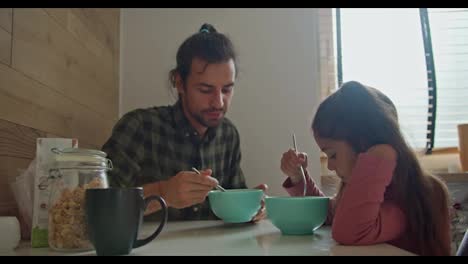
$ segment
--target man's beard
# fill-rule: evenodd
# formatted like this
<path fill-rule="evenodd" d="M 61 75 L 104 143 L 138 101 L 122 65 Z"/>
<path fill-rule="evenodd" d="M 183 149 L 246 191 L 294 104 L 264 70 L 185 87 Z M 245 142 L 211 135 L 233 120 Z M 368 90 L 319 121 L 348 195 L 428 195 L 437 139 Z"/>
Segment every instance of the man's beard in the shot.
<path fill-rule="evenodd" d="M 202 110 L 201 113 L 198 113 L 190 112 L 191 115 L 197 122 L 206 127 L 213 128 L 211 127 L 216 127 L 220 124 L 223 119 L 226 112 L 224 109 L 210 109 L 208 110 Z M 211 119 L 209 120 L 204 119 L 203 117 L 203 113 L 210 112 L 214 112 L 212 111 L 221 112 L 222 112 L 222 117 L 216 120 Z"/>

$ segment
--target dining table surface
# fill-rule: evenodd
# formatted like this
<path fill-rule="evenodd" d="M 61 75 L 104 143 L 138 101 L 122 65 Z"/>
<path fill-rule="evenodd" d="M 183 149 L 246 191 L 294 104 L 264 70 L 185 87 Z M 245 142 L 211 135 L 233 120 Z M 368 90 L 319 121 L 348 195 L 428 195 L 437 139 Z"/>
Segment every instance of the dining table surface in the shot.
<path fill-rule="evenodd" d="M 402 256 L 409 256 L 414 254 L 386 243 L 366 246 L 350 246 L 340 245 L 332 239 L 330 226 L 322 226 L 311 235 L 284 235 L 267 219 L 254 223 L 244 223 L 238 224 L 226 223 L 220 220 L 190 221 L 182 221 L 168 222 L 161 233 L 151 242 L 130 252 L 129 256 L 142 256 L 146 255 L 153 256 L 159 255 L 180 256 L 199 256 L 206 255 L 210 256 L 223 255 L 234 256 L 241 255 L 254 256 L 291 255 L 330 256 L 348 256 L 352 255 L 365 256 L 391 256 L 395 255 Z M 34 256 L 32 255 L 85 256 L 96 255 L 96 251 L 72 252 L 55 251 L 49 248 L 31 248 L 29 241 L 22 241 L 14 251 L 1 253 L 3 255 Z M 144 238 L 148 236 L 157 228 L 158 222 L 144 222 L 140 229 L 138 238 Z"/>

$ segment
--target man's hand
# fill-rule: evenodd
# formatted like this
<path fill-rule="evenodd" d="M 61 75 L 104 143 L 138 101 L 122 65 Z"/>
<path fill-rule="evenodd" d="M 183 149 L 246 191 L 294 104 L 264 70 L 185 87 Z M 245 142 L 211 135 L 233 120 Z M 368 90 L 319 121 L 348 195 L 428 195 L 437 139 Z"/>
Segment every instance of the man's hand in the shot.
<path fill-rule="evenodd" d="M 206 198 L 208 192 L 214 188 L 218 183 L 216 179 L 210 176 L 212 172 L 211 168 L 206 170 L 202 170 L 200 174 L 190 171 L 182 171 L 161 184 L 161 194 L 167 203 L 169 207 L 178 208 L 178 209 L 187 207 L 195 204 L 202 203 Z"/>
<path fill-rule="evenodd" d="M 267 214 L 266 216 L 265 202 L 263 197 L 261 201 L 261 206 L 259 210 L 256 215 L 251 221 L 251 222 L 255 223 L 265 218 L 266 218 Z M 261 189 L 265 192 L 268 188 L 269 187 L 265 184 L 261 184 L 257 186 L 256 185 L 255 189 Z"/>

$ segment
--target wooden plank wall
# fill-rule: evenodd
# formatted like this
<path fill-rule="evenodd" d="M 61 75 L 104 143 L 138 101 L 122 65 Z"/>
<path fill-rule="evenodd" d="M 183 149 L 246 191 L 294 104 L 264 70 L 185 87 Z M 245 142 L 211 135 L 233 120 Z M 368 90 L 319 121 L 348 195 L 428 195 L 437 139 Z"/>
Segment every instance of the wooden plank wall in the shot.
<path fill-rule="evenodd" d="M 11 43 L 12 21 L 12 9 L 10 8 L 3 8 L 1 9 L 0 10 L 0 62 L 10 66 L 11 63 Z"/>
<path fill-rule="evenodd" d="M 119 78 L 120 22 L 120 9 L 56 8 L 52 9 L 0 8 L 0 215 L 17 215 L 16 205 L 8 183 L 9 179 L 18 175 L 18 170 L 26 168 L 35 155 L 35 143 L 37 137 L 77 137 L 81 147 L 100 148 L 109 135 L 118 117 Z"/>

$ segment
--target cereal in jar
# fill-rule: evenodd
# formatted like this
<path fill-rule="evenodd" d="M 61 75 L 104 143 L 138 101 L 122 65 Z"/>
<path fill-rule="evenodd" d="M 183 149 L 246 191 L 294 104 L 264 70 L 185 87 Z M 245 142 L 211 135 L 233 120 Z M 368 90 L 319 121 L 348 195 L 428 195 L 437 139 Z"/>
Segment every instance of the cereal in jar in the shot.
<path fill-rule="evenodd" d="M 73 149 L 56 150 L 57 154 L 54 168 L 49 172 L 53 182 L 49 212 L 49 231 L 48 235 L 49 245 L 52 249 L 62 251 L 75 251 L 92 250 L 92 245 L 88 237 L 85 210 L 85 190 L 91 188 L 108 188 L 107 173 L 112 167 L 112 163 L 106 157 L 106 153 L 95 150 L 72 148 Z"/>

